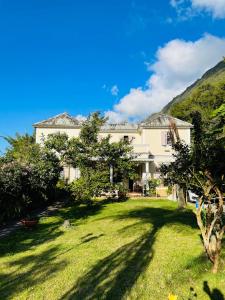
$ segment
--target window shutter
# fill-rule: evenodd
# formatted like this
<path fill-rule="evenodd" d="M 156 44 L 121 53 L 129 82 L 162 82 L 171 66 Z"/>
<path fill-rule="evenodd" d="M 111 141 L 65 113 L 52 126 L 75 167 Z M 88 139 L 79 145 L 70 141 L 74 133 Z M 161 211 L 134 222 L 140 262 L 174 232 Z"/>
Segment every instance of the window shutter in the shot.
<path fill-rule="evenodd" d="M 167 144 L 167 132 L 165 131 L 161 131 L 161 144 L 162 146 L 166 146 Z"/>

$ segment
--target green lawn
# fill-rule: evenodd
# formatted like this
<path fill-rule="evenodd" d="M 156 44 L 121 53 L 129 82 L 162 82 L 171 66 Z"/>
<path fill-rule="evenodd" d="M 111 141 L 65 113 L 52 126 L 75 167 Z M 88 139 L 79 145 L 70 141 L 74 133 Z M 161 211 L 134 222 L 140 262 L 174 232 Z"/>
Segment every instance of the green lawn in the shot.
<path fill-rule="evenodd" d="M 63 208 L 54 216 L 42 218 L 37 228 L 31 231 L 24 229 L 19 230 L 4 239 L 0 240 L 0 299 L 80 299 L 140 299 L 166 300 L 170 291 L 178 295 L 178 300 L 183 299 L 188 300 L 191 293 L 192 288 L 197 295 L 197 299 L 222 299 L 221 293 L 225 293 L 225 269 L 216 275 L 212 275 L 210 271 L 211 266 L 206 260 L 199 235 L 199 231 L 196 227 L 195 217 L 191 210 L 184 212 L 177 212 L 175 203 L 164 200 L 158 200 L 136 199 L 125 202 L 107 204 L 102 202 L 92 208 L 88 208 L 84 206 Z M 65 219 L 70 219 L 73 225 L 71 228 L 66 229 L 61 226 Z M 213 295 L 209 296 L 204 290 L 209 289 Z"/>

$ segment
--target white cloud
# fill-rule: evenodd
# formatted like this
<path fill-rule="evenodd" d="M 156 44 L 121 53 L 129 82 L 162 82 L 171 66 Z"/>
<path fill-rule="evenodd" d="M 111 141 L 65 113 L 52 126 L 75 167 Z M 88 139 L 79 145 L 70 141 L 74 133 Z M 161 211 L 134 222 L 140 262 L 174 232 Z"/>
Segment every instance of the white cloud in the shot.
<path fill-rule="evenodd" d="M 119 90 L 117 86 L 118 85 L 113 85 L 110 91 L 112 92 L 110 93 L 114 96 L 117 96 L 119 92 Z"/>
<path fill-rule="evenodd" d="M 198 9 L 204 10 L 209 12 L 212 13 L 213 17 L 216 18 L 224 18 L 225 16 L 225 1 L 223 0 L 192 0 L 192 7 Z"/>
<path fill-rule="evenodd" d="M 150 114 L 158 111 L 174 97 L 183 91 L 188 86 L 201 76 L 205 71 L 212 67 L 221 60 L 225 53 L 225 39 L 214 36 L 212 35 L 206 34 L 198 40 L 193 42 L 177 39 L 170 41 L 163 47 L 159 48 L 156 54 L 156 62 L 153 64 L 148 66 L 148 70 L 152 72 L 151 76 L 147 81 L 145 87 L 132 88 L 129 93 L 120 99 L 119 103 L 115 105 L 112 111 L 105 112 L 106 114 L 112 122 L 117 122 L 126 119 L 135 119 L 142 118 Z"/>
<path fill-rule="evenodd" d="M 86 116 L 79 114 L 74 117 L 80 122 L 84 122 L 87 118 Z"/>
<path fill-rule="evenodd" d="M 225 0 L 171 0 L 170 2 L 171 6 L 175 8 L 179 17 L 182 19 L 186 19 L 195 15 L 201 12 L 206 12 L 210 13 L 213 17 L 214 18 L 225 18 Z"/>

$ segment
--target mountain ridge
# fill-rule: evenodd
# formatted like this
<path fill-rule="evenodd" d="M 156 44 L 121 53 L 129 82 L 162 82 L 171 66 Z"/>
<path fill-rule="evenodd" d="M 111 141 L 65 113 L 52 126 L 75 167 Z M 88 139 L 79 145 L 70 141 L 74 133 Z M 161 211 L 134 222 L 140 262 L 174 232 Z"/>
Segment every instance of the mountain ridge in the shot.
<path fill-rule="evenodd" d="M 202 76 L 202 77 L 196 80 L 195 82 L 185 89 L 185 91 L 175 97 L 165 106 L 163 108 L 161 111 L 163 113 L 170 114 L 176 117 L 180 117 L 175 112 L 178 107 L 183 103 L 192 97 L 194 102 L 194 98 L 193 95 L 199 90 L 203 87 L 209 85 L 213 86 L 225 84 L 225 60 L 222 60 L 217 64 L 213 67 L 205 72 Z"/>

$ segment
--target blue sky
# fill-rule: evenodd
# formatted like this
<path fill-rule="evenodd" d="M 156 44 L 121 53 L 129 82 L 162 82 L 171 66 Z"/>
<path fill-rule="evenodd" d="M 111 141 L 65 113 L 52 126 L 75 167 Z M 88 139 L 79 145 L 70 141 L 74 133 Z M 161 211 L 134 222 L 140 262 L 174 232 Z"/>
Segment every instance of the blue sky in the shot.
<path fill-rule="evenodd" d="M 208 0 L 160 0 L 156 1 L 144 0 L 107 0 L 25 0 L 0 0 L 0 135 L 13 135 L 17 132 L 32 132 L 32 124 L 65 111 L 75 115 L 86 115 L 92 111 L 101 110 L 113 121 L 128 119 L 139 119 L 159 109 L 173 97 L 218 61 L 225 55 L 225 1 L 215 0 L 214 4 Z M 5 143 L 0 137 L 0 150 L 4 151 Z"/>

